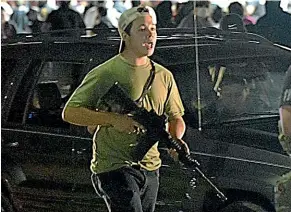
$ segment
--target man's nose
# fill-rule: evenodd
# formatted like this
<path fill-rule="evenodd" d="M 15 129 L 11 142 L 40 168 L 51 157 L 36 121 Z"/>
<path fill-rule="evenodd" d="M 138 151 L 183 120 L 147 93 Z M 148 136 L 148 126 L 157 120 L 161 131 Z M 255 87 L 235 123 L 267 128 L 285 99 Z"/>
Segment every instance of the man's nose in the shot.
<path fill-rule="evenodd" d="M 148 29 L 147 30 L 147 37 L 150 37 L 148 38 L 153 37 L 154 33 L 152 30 Z"/>

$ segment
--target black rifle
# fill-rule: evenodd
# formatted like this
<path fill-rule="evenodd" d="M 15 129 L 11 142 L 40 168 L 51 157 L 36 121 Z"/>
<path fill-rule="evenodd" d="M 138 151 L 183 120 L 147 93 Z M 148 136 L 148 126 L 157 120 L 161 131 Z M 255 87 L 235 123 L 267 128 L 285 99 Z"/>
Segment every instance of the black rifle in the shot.
<path fill-rule="evenodd" d="M 163 143 L 170 149 L 175 149 L 178 154 L 179 161 L 183 163 L 186 167 L 194 169 L 207 182 L 214 188 L 217 193 L 217 196 L 224 201 L 228 199 L 225 196 L 205 175 L 199 168 L 199 162 L 193 158 L 185 150 L 184 146 L 178 141 L 172 138 L 165 128 L 166 117 L 157 115 L 154 111 L 148 111 L 144 108 L 139 106 L 138 104 L 128 97 L 124 91 L 117 82 L 107 91 L 107 92 L 100 100 L 98 104 L 99 105 L 98 109 L 105 110 L 109 112 L 113 112 L 130 115 L 136 121 L 142 125 L 146 128 L 146 132 L 135 148 L 133 155 L 136 159 L 141 160 L 151 147 L 158 141 Z"/>

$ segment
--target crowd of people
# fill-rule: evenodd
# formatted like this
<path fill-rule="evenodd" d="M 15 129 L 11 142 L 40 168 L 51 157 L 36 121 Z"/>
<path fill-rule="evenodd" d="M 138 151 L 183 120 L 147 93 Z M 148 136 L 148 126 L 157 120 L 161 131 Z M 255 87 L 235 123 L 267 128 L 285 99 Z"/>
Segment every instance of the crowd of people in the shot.
<path fill-rule="evenodd" d="M 197 1 L 194 7 L 194 1 L 152 1 L 146 0 L 142 1 L 122 0 L 88 1 L 64 1 L 56 0 L 54 4 L 49 1 L 1 1 L 1 8 L 2 24 L 1 31 L 2 39 L 13 37 L 16 33 L 36 33 L 45 32 L 51 30 L 56 30 L 80 28 L 117 28 L 118 20 L 122 13 L 126 10 L 141 4 L 151 6 L 156 11 L 158 22 L 157 28 L 177 28 L 194 27 L 194 15 L 196 18 L 198 27 L 211 27 L 220 28 L 226 30 L 247 31 L 260 34 L 272 41 L 286 45 L 290 45 L 289 30 L 286 26 L 290 26 L 291 22 L 291 14 L 287 12 L 291 7 L 291 1 L 286 7 L 287 9 L 282 10 L 282 1 L 269 1 L 262 3 L 258 0 L 232 1 L 226 6 L 222 7 L 214 1 Z M 272 28 L 272 33 L 269 32 Z"/>
<path fill-rule="evenodd" d="M 159 126 L 168 132 L 181 148 L 180 152 L 169 150 L 170 155 L 180 154 L 184 157 L 190 153 L 187 143 L 182 140 L 186 127 L 183 117 L 184 109 L 177 85 L 171 72 L 161 65 L 156 63 L 149 58 L 154 52 L 157 39 L 157 28 L 174 27 L 183 28 L 188 27 L 215 27 L 225 30 L 244 31 L 258 30 L 255 26 L 266 27 L 268 34 L 263 36 L 272 35 L 271 40 L 281 43 L 290 44 L 290 33 L 291 15 L 282 11 L 278 1 L 270 1 L 266 3 L 266 14 L 260 18 L 254 15 L 257 8 L 251 13 L 239 2 L 230 3 L 226 12 L 218 6 L 212 7 L 211 1 L 203 1 L 179 3 L 174 4 L 170 1 L 155 2 L 151 1 L 142 2 L 117 0 L 113 1 L 91 2 L 85 5 L 78 5 L 73 6 L 67 1 L 58 1 L 58 8 L 51 8 L 47 4 L 41 5 L 40 1 L 30 1 L 28 9 L 23 2 L 7 2 L 1 6 L 2 24 L 2 38 L 11 38 L 15 33 L 31 32 L 35 33 L 53 30 L 96 28 L 118 28 L 121 39 L 121 46 L 119 53 L 89 72 L 67 102 L 62 117 L 64 121 L 81 126 L 87 126 L 89 131 L 94 134 L 93 141 L 93 158 L 91 162 L 92 180 L 93 187 L 98 195 L 103 198 L 109 211 L 154 211 L 159 188 L 159 169 L 162 165 L 158 148 L 158 137 L 153 137 L 154 131 L 149 131 L 133 116 L 102 109 L 102 98 L 117 80 L 132 99 L 147 111 L 153 111 L 158 115 L 167 115 L 167 129 L 163 121 Z M 279 139 L 284 150 L 290 155 L 291 141 L 291 112 L 290 108 L 291 98 L 290 80 L 291 66 L 289 68 L 282 94 L 280 110 L 280 134 Z M 290 173 L 286 173 L 278 183 L 276 190 L 276 203 L 279 211 L 290 211 L 290 201 L 287 201 L 290 196 Z M 139 146 L 150 141 L 152 145 L 143 155 L 137 157 L 135 153 Z M 149 4 L 153 7 L 136 5 Z M 271 34 L 269 27 L 273 29 Z"/>

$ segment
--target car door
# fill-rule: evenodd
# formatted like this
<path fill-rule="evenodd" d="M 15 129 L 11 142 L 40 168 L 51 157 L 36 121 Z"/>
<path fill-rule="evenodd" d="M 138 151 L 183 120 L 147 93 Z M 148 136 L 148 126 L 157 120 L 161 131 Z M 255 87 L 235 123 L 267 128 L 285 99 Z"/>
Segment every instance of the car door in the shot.
<path fill-rule="evenodd" d="M 75 174 L 76 170 L 76 166 L 74 143 L 83 138 L 74 135 L 74 130 L 71 125 L 62 121 L 61 113 L 65 103 L 78 84 L 78 75 L 83 71 L 84 63 L 69 61 L 63 61 L 27 60 L 21 65 L 17 66 L 15 73 L 23 73 L 23 77 L 14 74 L 19 82 L 12 88 L 7 89 L 6 94 L 11 96 L 10 104 L 7 102 L 5 109 L 9 106 L 9 111 L 7 111 L 7 119 L 2 125 L 2 138 L 5 142 L 16 143 L 18 144 L 14 151 L 10 151 L 10 156 L 16 160 L 26 176 L 27 180 L 21 184 L 21 188 L 31 188 L 25 191 L 33 195 L 37 195 L 30 189 L 44 189 L 42 193 L 37 193 L 38 197 L 45 196 L 51 196 L 50 191 L 55 190 L 71 193 L 76 182 Z"/>
<path fill-rule="evenodd" d="M 184 118 L 187 124 L 187 130 L 184 137 L 192 152 L 201 164 L 201 169 L 227 196 L 231 200 L 237 197 L 241 190 L 258 195 L 263 195 L 271 201 L 273 200 L 273 185 L 276 179 L 290 168 L 290 162 L 286 156 L 277 154 L 282 152 L 277 138 L 278 102 L 285 73 L 290 61 L 281 56 L 278 64 L 279 57 L 266 57 L 250 58 L 246 56 L 240 58 L 204 61 L 200 63 L 200 103 L 197 102 L 197 83 L 194 63 L 173 65 L 168 67 L 174 75 L 186 110 Z M 193 202 L 205 194 L 204 204 L 210 205 L 218 201 L 209 194 L 215 193 L 213 189 L 204 190 L 199 176 L 195 190 L 191 190 L 190 179 L 188 177 L 188 193 L 192 195 L 192 200 L 185 198 L 183 202 Z M 198 105 L 200 105 L 202 121 L 202 130 L 198 130 Z M 181 178 L 182 171 L 170 174 L 177 179 Z M 228 194 L 228 189 L 238 190 L 236 196 Z M 160 192 L 166 196 L 167 190 L 161 187 Z M 211 196 L 211 202 L 207 202 L 206 195 Z M 184 185 L 179 183 L 180 188 Z M 200 205 L 195 202 L 195 206 Z M 272 208 L 271 204 L 267 207 Z"/>

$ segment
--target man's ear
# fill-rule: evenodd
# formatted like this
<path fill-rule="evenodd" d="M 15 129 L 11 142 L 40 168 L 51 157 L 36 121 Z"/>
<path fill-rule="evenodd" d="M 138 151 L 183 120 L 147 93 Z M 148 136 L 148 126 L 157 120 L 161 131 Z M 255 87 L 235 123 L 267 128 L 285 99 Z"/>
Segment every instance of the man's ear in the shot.
<path fill-rule="evenodd" d="M 122 38 L 123 40 L 127 40 L 129 36 L 126 32 L 122 32 Z"/>

